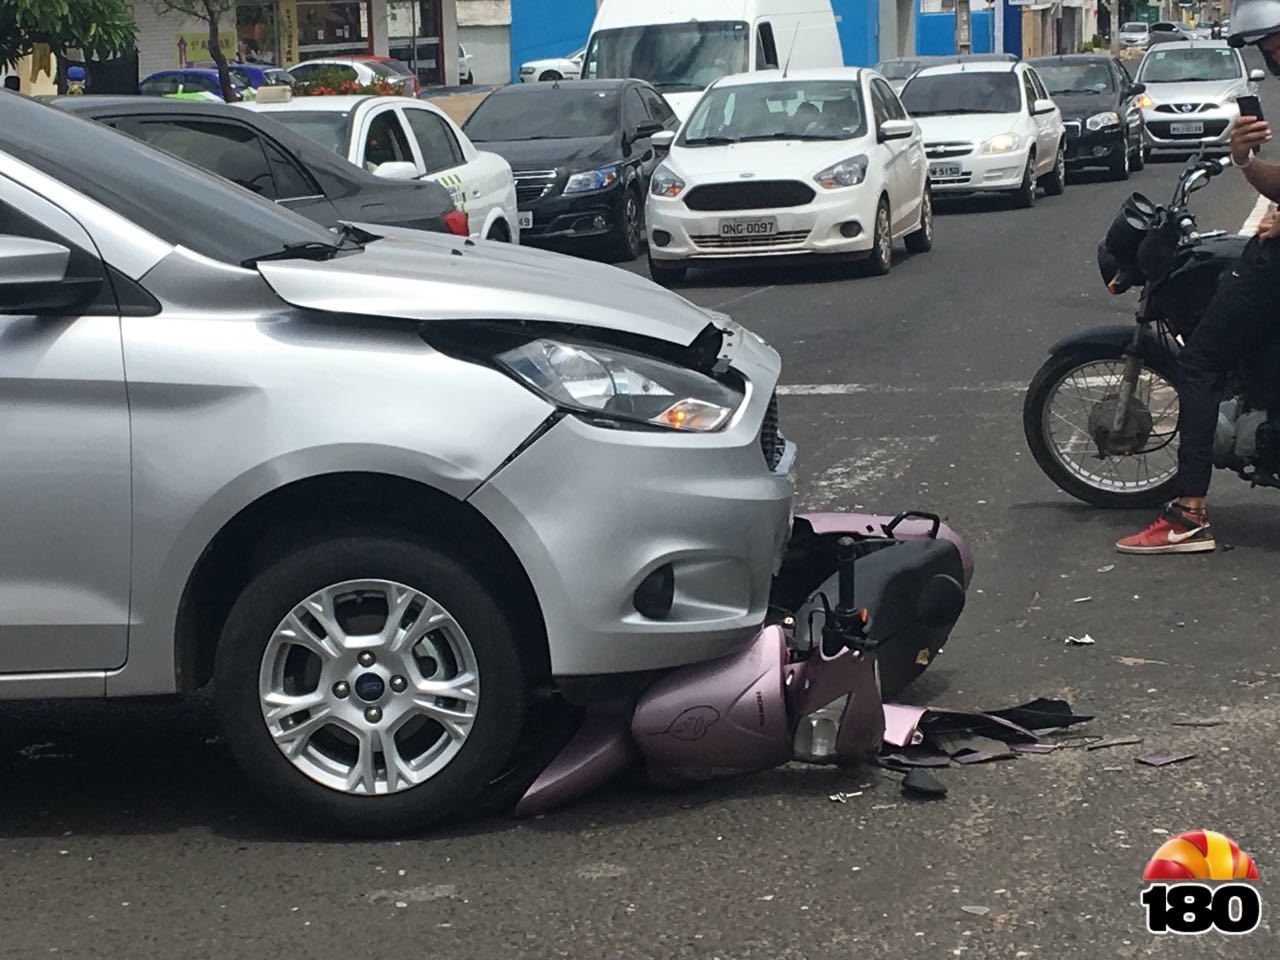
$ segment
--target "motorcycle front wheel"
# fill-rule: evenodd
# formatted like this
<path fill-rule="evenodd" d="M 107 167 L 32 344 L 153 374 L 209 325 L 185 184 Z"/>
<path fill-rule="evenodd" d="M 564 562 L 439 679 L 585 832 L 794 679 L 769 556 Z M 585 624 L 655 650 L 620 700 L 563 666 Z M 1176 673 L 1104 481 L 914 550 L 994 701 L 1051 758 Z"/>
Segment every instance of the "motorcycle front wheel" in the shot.
<path fill-rule="evenodd" d="M 1162 504 L 1173 498 L 1177 471 L 1179 401 L 1176 385 L 1176 358 L 1164 358 L 1141 366 L 1131 400 L 1116 429 L 1126 362 L 1121 347 L 1082 346 L 1051 356 L 1034 376 L 1024 400 L 1023 421 L 1027 443 L 1039 467 L 1061 490 L 1084 502 L 1104 508 L 1146 508 Z"/>

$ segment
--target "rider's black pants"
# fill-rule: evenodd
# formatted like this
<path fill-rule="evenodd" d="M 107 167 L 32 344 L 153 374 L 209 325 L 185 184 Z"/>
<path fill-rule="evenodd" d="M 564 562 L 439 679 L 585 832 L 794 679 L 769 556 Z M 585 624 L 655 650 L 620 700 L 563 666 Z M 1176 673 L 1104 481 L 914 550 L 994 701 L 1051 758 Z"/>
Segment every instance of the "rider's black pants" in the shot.
<path fill-rule="evenodd" d="M 1180 416 L 1179 421 L 1180 440 L 1177 496 L 1206 497 L 1213 469 L 1213 442 L 1225 378 L 1251 353 L 1264 349 L 1280 332 L 1280 251 L 1270 249 L 1262 256 L 1255 241 L 1240 262 L 1223 276 L 1218 290 L 1180 356 L 1181 379 L 1179 385 Z M 1280 241 L 1272 241 L 1271 246 L 1280 245 Z"/>

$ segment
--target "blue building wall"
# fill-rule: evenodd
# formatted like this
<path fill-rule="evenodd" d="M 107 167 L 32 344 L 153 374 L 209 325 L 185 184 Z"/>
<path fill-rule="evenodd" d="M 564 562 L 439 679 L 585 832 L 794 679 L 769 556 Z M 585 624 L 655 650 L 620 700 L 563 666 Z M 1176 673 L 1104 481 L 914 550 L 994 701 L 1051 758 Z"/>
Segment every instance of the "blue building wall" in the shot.
<path fill-rule="evenodd" d="M 561 56 L 573 51 L 586 42 L 596 11 L 596 0 L 511 0 L 511 21 L 510 44 L 512 64 L 512 77 L 517 77 L 520 64 L 529 60 Z"/>
<path fill-rule="evenodd" d="M 916 8 L 916 54 L 923 56 L 946 55 L 955 54 L 955 13 L 922 13 Z M 993 51 L 994 35 L 994 10 L 971 11 L 971 31 L 972 53 L 988 53 Z M 1006 17 L 1006 31 L 1008 22 Z"/>
<path fill-rule="evenodd" d="M 845 65 L 852 66 L 872 66 L 880 60 L 879 39 L 879 0 L 832 0 L 833 10 L 838 19 L 837 27 L 843 51 Z M 883 0 L 890 4 L 894 0 Z"/>

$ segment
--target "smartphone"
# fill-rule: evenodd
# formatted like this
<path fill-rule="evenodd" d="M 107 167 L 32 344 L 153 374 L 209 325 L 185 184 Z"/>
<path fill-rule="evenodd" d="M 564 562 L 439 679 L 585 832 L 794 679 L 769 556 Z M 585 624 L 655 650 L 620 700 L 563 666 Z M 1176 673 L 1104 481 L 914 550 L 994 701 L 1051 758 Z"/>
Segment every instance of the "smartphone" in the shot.
<path fill-rule="evenodd" d="M 1252 116 L 1259 120 L 1264 120 L 1259 98 L 1254 95 L 1241 95 L 1236 98 L 1236 102 L 1241 116 Z"/>

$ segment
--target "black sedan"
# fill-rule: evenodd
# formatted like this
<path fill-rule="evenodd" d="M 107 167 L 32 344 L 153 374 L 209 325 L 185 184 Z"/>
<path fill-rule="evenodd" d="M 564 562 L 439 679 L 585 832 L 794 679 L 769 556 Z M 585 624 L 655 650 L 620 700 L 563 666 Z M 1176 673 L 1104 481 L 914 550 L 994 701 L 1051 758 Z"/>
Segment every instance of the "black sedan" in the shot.
<path fill-rule="evenodd" d="M 1115 179 L 1127 179 L 1131 170 L 1143 168 L 1143 116 L 1138 100 L 1145 90 L 1145 85 L 1133 81 L 1124 65 L 1112 56 L 1081 54 L 1039 58 L 1028 61 L 1037 71 L 1062 113 L 1067 136 L 1067 163 L 1069 168 L 1103 167 L 1109 170 Z"/>
<path fill-rule="evenodd" d="M 348 220 L 468 236 L 467 215 L 458 211 L 449 192 L 436 183 L 396 181 L 377 178 L 267 116 L 225 105 L 199 101 L 130 97 L 66 96 L 51 100 L 57 107 L 113 127 L 242 186 L 329 228 Z"/>
<path fill-rule="evenodd" d="M 463 129 L 476 145 L 503 156 L 511 165 L 516 183 L 522 244 L 601 251 L 615 260 L 631 260 L 641 254 L 645 197 L 652 174 L 659 161 L 650 139 L 655 133 L 678 128 L 678 121 L 660 94 L 649 84 L 636 80 L 603 80 L 566 83 L 517 84 L 495 91 L 476 108 Z"/>

